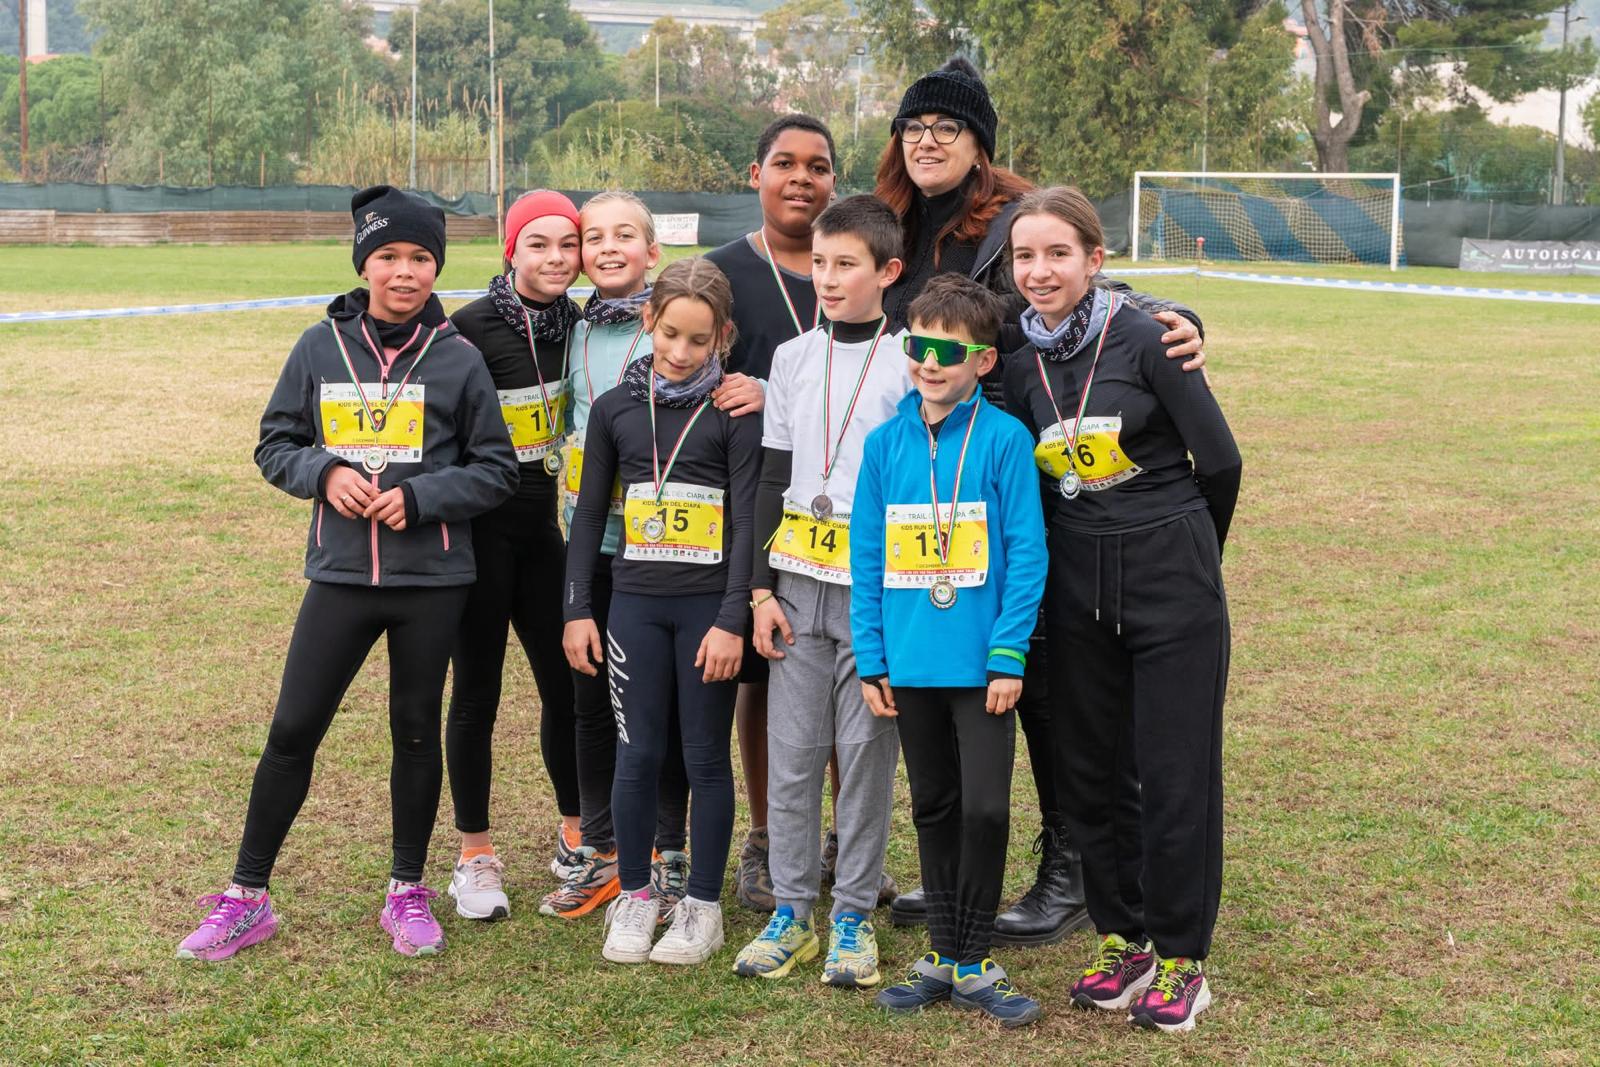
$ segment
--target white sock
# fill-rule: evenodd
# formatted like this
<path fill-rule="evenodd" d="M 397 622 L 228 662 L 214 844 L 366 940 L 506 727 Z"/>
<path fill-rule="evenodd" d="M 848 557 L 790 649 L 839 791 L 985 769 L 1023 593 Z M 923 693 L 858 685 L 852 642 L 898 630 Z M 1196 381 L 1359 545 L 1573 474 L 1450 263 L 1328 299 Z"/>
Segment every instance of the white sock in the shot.
<path fill-rule="evenodd" d="M 420 887 L 422 883 L 414 882 L 404 882 L 391 878 L 389 883 L 387 892 L 391 895 L 402 892 L 407 889 Z"/>
<path fill-rule="evenodd" d="M 265 888 L 250 888 L 241 886 L 235 883 L 230 885 L 225 891 L 224 896 L 236 899 L 256 900 L 263 896 L 266 892 Z"/>

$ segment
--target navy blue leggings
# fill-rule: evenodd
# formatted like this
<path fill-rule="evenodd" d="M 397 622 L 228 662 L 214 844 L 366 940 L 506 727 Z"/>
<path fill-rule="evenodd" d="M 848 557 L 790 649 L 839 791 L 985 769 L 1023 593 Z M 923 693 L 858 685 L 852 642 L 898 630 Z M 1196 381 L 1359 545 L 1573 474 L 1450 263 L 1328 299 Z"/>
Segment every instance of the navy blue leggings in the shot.
<path fill-rule="evenodd" d="M 733 827 L 734 795 L 729 749 L 737 682 L 703 683 L 701 669 L 693 666 L 700 643 L 714 623 L 721 606 L 722 595 L 653 596 L 614 592 L 610 605 L 606 643 L 612 703 L 617 725 L 617 754 L 612 800 L 622 890 L 633 891 L 648 885 L 657 818 L 658 779 L 669 748 L 669 725 L 676 692 L 684 767 L 691 787 L 690 842 L 693 859 L 688 891 L 696 900 L 719 900 Z"/>

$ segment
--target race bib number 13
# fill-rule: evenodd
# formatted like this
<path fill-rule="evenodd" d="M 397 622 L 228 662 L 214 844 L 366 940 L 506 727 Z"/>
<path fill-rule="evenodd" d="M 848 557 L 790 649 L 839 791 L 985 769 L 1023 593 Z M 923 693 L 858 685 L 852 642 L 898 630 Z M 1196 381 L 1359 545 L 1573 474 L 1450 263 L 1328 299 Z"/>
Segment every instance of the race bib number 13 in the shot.
<path fill-rule="evenodd" d="M 984 585 L 989 567 L 989 542 L 985 501 L 958 505 L 947 561 L 939 559 L 938 534 L 931 505 L 891 505 L 886 509 L 884 587 L 889 588 L 925 588 L 944 580 L 957 587 Z M 940 518 L 943 529 L 950 530 L 950 504 L 940 504 Z"/>

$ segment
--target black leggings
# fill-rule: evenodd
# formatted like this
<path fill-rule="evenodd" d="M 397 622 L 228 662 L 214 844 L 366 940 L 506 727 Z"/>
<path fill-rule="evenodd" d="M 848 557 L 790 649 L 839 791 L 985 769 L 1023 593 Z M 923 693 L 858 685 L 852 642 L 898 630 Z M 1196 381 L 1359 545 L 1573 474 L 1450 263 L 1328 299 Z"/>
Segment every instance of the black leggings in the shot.
<path fill-rule="evenodd" d="M 1042 617 L 1030 640 L 1025 668 L 1023 691 L 1017 705 L 1018 719 L 1026 741 L 1030 765 L 1044 821 L 1049 824 L 1059 818 L 1060 813 L 1054 731 L 1048 689 L 1048 660 L 1047 643 Z"/>
<path fill-rule="evenodd" d="M 606 854 L 617 848 L 611 805 L 618 746 L 617 720 L 612 705 L 608 672 L 603 666 L 595 676 L 572 672 L 577 720 L 578 764 L 582 843 Z M 672 693 L 666 750 L 663 756 L 658 783 L 655 847 L 660 851 L 682 851 L 686 848 L 689 784 L 684 768 L 676 695 Z M 602 636 L 607 630 L 612 595 L 610 557 L 603 557 L 592 578 L 591 600 L 594 622 Z"/>
<path fill-rule="evenodd" d="M 309 791 L 315 754 L 347 689 L 380 635 L 386 634 L 390 665 L 389 718 L 393 749 L 390 778 L 393 841 L 392 878 L 420 882 L 438 806 L 442 774 L 439 721 L 449 645 L 468 595 L 466 587 L 388 588 L 312 582 L 307 590 L 290 641 L 281 688 L 265 747 L 256 770 L 233 881 L 248 888 L 265 888 L 284 840 Z"/>
<path fill-rule="evenodd" d="M 1010 788 L 1015 751 L 1016 713 L 993 715 L 986 711 L 986 688 L 895 687 L 897 722 L 909 782 L 927 910 L 931 948 L 945 958 L 972 965 L 988 956 L 1003 883 L 1009 831 Z"/>
<path fill-rule="evenodd" d="M 737 681 L 703 683 L 701 669 L 693 666 L 700 643 L 719 615 L 722 595 L 652 596 L 617 592 L 612 594 L 605 645 L 617 735 L 617 752 L 612 801 L 622 890 L 633 891 L 648 885 L 660 770 L 668 755 L 672 697 L 676 693 L 684 766 L 692 789 L 691 836 L 693 858 L 688 895 L 703 901 L 719 900 L 732 832 L 734 809 L 733 782 L 729 748 Z"/>
<path fill-rule="evenodd" d="M 478 576 L 463 615 L 452 658 L 454 677 L 444 741 L 457 829 L 468 834 L 490 829 L 489 809 L 493 733 L 500 701 L 509 627 L 514 628 L 532 670 L 540 698 L 540 740 L 543 759 L 554 788 L 559 812 L 566 817 L 580 814 L 573 686 L 561 643 L 563 623 L 561 611 L 565 550 L 552 506 L 547 517 L 514 523 L 501 516 L 479 518 L 472 525 Z"/>

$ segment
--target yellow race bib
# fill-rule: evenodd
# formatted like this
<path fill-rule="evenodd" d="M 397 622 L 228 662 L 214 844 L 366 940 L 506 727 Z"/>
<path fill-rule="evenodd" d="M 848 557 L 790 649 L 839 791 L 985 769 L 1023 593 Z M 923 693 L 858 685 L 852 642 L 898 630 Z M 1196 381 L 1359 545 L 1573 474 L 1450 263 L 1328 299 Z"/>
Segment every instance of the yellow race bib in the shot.
<path fill-rule="evenodd" d="M 389 463 L 420 463 L 424 439 L 425 389 L 424 384 L 406 384 L 392 407 L 382 416 L 382 430 L 375 430 L 354 383 L 324 383 L 320 386 L 320 416 L 324 448 L 341 458 L 357 464 L 374 451 L 381 451 Z M 363 383 L 361 388 L 375 412 L 383 412 L 389 401 L 382 398 L 382 383 Z"/>
<path fill-rule="evenodd" d="M 955 586 L 978 586 L 986 583 L 989 563 L 986 502 L 961 503 L 957 508 L 947 562 L 939 560 L 938 536 L 931 505 L 891 505 L 886 508 L 884 588 L 925 588 L 943 580 Z M 940 523 L 949 530 L 951 504 L 940 504 Z"/>
<path fill-rule="evenodd" d="M 564 499 L 567 506 L 576 508 L 581 485 L 584 449 L 577 443 L 578 437 L 574 435 L 567 451 L 563 480 Z M 610 512 L 619 515 L 623 513 L 623 494 L 619 476 L 614 483 L 612 497 L 609 508 Z"/>
<path fill-rule="evenodd" d="M 536 386 L 519 389 L 497 390 L 504 420 L 519 462 L 538 461 L 557 448 L 564 422 L 566 382 L 547 384 L 543 392 Z M 544 401 L 548 397 L 548 416 Z"/>
<path fill-rule="evenodd" d="M 1120 416 L 1084 417 L 1079 426 L 1076 446 L 1069 456 L 1062 427 L 1058 422 L 1045 428 L 1034 451 L 1035 462 L 1039 469 L 1052 478 L 1059 479 L 1070 470 L 1076 470 L 1084 490 L 1104 490 L 1144 473 L 1121 448 L 1120 435 L 1123 421 Z"/>
<path fill-rule="evenodd" d="M 724 490 L 677 482 L 663 484 L 659 502 L 649 483 L 634 483 L 628 486 L 624 504 L 624 558 L 634 560 L 684 562 L 711 565 L 723 560 L 724 508 Z"/>
<path fill-rule="evenodd" d="M 772 541 L 769 554 L 770 565 L 775 569 L 808 576 L 824 582 L 846 586 L 851 585 L 849 547 L 849 515 L 835 515 L 822 521 L 792 506 L 786 506 L 781 523 Z"/>

